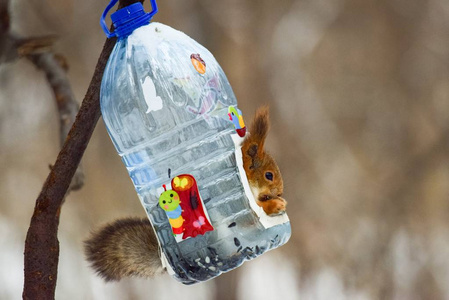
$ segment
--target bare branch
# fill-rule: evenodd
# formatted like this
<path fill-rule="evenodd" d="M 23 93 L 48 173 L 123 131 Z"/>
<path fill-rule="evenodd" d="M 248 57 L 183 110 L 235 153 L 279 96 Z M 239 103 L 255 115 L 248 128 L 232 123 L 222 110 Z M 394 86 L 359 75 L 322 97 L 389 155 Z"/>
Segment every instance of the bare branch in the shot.
<path fill-rule="evenodd" d="M 11 37 L 9 30 L 10 29 L 9 0 L 0 0 L 0 63 L 8 61 L 16 58 L 17 54 L 15 39 Z"/>
<path fill-rule="evenodd" d="M 7 0 L 0 0 L 0 34 L 9 32 L 10 25 L 9 6 L 9 1 Z"/>
<path fill-rule="evenodd" d="M 71 88 L 70 84 L 65 72 L 66 64 L 65 60 L 62 56 L 57 56 L 49 52 L 43 52 L 45 53 L 40 53 L 28 55 L 28 58 L 40 69 L 44 72 L 53 91 L 57 105 L 60 119 L 60 143 L 62 147 L 71 127 L 75 120 L 79 107 Z M 69 190 L 78 190 L 84 185 L 84 172 L 83 174 L 81 164 L 79 164 L 71 184 Z"/>
<path fill-rule="evenodd" d="M 92 134 L 100 115 L 99 94 L 102 76 L 108 59 L 115 43 L 115 39 L 108 39 L 105 44 L 96 66 L 93 77 L 74 123 L 50 173 L 37 200 L 25 243 L 25 275 L 23 295 L 23 299 L 53 299 L 56 285 L 59 254 L 59 243 L 57 236 L 61 206 L 65 195 Z M 126 6 L 137 1 L 124 0 L 119 2 L 119 8 Z"/>
<path fill-rule="evenodd" d="M 97 122 L 100 116 L 99 92 L 102 75 L 107 61 L 116 40 L 107 40 L 99 59 L 91 82 L 79 112 L 63 146 L 37 200 L 25 243 L 25 277 L 23 297 L 27 299 L 53 299 L 56 284 L 59 253 L 59 245 L 57 234 L 61 206 L 65 195 Z"/>
<path fill-rule="evenodd" d="M 19 57 L 23 57 L 28 55 L 42 53 L 50 52 L 53 44 L 57 40 L 57 36 L 53 35 L 47 35 L 47 36 L 27 38 L 16 38 L 16 43 L 17 53 Z"/>
<path fill-rule="evenodd" d="M 51 46 L 57 38 L 53 35 L 50 35 L 41 37 L 25 38 L 21 38 L 13 34 L 9 31 L 10 27 L 9 2 L 8 0 L 0 0 L 0 63 L 9 62 L 32 53 L 41 53 L 48 52 Z"/>

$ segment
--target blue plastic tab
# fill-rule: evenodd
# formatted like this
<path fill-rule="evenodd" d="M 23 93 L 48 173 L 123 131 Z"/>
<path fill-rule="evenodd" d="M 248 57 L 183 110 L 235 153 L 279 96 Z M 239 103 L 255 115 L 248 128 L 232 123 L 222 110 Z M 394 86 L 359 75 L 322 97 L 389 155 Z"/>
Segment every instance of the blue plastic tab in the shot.
<path fill-rule="evenodd" d="M 133 19 L 145 14 L 144 8 L 140 2 L 137 2 L 117 11 L 111 15 L 111 19 L 114 24 L 119 26 Z"/>
<path fill-rule="evenodd" d="M 138 2 L 132 4 L 128 6 L 117 11 L 111 15 L 111 19 L 115 28 L 114 32 L 110 32 L 106 24 L 105 19 L 109 11 L 114 7 L 118 0 L 111 0 L 111 1 L 103 13 L 101 18 L 100 23 L 107 37 L 110 38 L 115 36 L 119 38 L 125 37 L 129 35 L 136 29 L 142 26 L 149 24 L 152 18 L 158 11 L 156 0 L 150 0 L 152 8 L 152 11 L 149 13 L 145 12 L 142 3 Z"/>

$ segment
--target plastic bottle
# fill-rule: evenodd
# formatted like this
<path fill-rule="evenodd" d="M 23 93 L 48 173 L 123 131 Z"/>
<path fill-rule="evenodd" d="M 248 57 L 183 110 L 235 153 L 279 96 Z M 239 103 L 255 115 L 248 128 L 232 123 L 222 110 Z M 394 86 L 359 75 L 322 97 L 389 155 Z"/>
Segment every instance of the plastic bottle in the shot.
<path fill-rule="evenodd" d="M 210 279 L 286 242 L 290 236 L 290 223 L 285 215 L 272 224 L 261 222 L 260 212 L 254 204 L 241 163 L 240 141 L 233 123 L 228 116 L 229 106 L 236 107 L 237 102 L 231 87 L 223 71 L 210 52 L 183 33 L 160 23 L 149 23 L 151 18 L 157 11 L 156 2 L 152 1 L 153 13 L 144 13 L 141 3 L 135 3 L 111 15 L 116 30 L 112 34 L 107 31 L 104 20 L 108 10 L 115 4 L 116 0 L 110 3 L 103 15 L 102 24 L 109 36 L 118 36 L 117 42 L 106 67 L 101 88 L 101 111 L 109 134 L 128 171 L 136 190 L 157 235 L 161 248 L 163 262 L 174 277 L 186 285 Z"/>

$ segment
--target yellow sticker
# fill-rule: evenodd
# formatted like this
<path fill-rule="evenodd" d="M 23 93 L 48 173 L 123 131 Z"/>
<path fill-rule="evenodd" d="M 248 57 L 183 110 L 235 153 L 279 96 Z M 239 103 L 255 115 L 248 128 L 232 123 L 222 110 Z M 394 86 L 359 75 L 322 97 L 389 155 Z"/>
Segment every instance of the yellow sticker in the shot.
<path fill-rule="evenodd" d="M 183 189 L 185 189 L 187 186 L 190 187 L 190 183 L 188 179 L 189 178 L 184 177 L 180 178 L 179 177 L 175 177 L 173 180 L 174 186 Z"/>

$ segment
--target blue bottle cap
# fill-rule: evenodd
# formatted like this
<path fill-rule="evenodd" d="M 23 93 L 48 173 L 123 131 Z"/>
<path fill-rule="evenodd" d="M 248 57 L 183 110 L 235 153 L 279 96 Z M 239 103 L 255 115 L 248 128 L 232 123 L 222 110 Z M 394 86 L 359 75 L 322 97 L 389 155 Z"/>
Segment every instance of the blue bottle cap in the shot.
<path fill-rule="evenodd" d="M 136 2 L 124 8 L 119 10 L 112 14 L 111 15 L 111 19 L 115 27 L 116 26 L 120 26 L 120 25 L 139 17 L 145 14 L 145 12 L 143 6 L 140 2 Z"/>
<path fill-rule="evenodd" d="M 149 23 L 153 15 L 157 13 L 158 9 L 157 8 L 156 0 L 151 0 L 153 10 L 149 13 L 145 13 L 142 3 L 138 2 L 132 4 L 117 11 L 111 15 L 111 19 L 113 23 L 115 28 L 114 32 L 109 32 L 105 22 L 105 18 L 108 12 L 115 4 L 118 0 L 111 0 L 110 4 L 106 8 L 101 18 L 100 23 L 102 27 L 108 38 L 115 36 L 119 38 L 125 37 L 129 35 L 136 29 Z"/>

